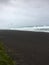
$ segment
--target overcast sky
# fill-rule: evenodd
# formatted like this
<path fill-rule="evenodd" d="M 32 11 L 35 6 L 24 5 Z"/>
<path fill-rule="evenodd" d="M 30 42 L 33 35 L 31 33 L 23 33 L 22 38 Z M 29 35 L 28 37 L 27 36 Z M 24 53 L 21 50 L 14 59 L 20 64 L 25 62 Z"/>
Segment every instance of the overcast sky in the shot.
<path fill-rule="evenodd" d="M 0 0 L 0 28 L 5 27 L 12 27 L 17 26 L 15 27 L 20 26 L 26 26 L 39 25 L 49 25 L 49 0 Z"/>

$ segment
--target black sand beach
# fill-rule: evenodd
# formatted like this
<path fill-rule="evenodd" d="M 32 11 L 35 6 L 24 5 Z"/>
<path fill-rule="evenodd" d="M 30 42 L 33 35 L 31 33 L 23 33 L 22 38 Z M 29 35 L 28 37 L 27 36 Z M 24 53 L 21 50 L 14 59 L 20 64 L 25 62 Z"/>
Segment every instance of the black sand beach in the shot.
<path fill-rule="evenodd" d="M 37 32 L 21 31 L 9 30 L 0 30 L 0 42 L 1 40 L 4 44 L 6 48 L 7 51 L 8 49 L 8 53 L 12 58 L 13 59 L 17 62 L 17 65 L 49 65 L 49 33 Z"/>

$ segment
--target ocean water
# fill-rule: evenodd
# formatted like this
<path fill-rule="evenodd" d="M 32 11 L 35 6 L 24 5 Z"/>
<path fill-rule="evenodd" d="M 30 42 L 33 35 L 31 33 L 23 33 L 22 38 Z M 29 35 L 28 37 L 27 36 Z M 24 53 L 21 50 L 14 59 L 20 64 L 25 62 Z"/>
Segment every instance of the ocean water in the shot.
<path fill-rule="evenodd" d="M 30 31 L 41 32 L 49 32 L 49 26 L 27 26 L 25 27 L 20 27 L 14 28 L 10 28 L 10 30 L 17 30 L 26 31 Z"/>
<path fill-rule="evenodd" d="M 25 26 L 21 27 L 11 27 L 1 28 L 0 30 L 3 30 L 1 29 L 6 30 L 18 30 L 25 31 L 29 31 L 40 32 L 48 32 L 49 34 L 49 26 Z"/>

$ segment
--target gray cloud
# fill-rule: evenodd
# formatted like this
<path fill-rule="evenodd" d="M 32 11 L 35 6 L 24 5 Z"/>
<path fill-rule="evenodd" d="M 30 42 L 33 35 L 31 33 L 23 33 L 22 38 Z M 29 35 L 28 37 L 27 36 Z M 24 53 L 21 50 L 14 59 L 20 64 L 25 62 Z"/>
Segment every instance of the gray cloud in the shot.
<path fill-rule="evenodd" d="M 0 3 L 9 3 L 11 1 L 17 1 L 15 0 L 0 0 Z"/>
<path fill-rule="evenodd" d="M 12 5 L 13 7 L 12 1 L 15 2 L 13 1 L 17 1 L 15 0 L 0 0 L 0 4 L 4 5 L 4 4 L 8 5 Z"/>
<path fill-rule="evenodd" d="M 8 0 L 0 0 L 0 3 L 8 3 L 10 1 Z"/>
<path fill-rule="evenodd" d="M 0 28 L 2 26 L 3 28 L 3 25 L 5 26 L 9 24 L 11 27 L 11 24 L 15 25 L 18 26 L 16 25 L 21 26 L 26 26 L 24 25 L 29 26 L 30 24 L 30 26 L 39 24 L 43 24 L 44 25 L 49 24 L 49 0 L 0 0 L 0 3 L 3 4 L 7 4 L 7 2 L 9 6 L 4 5 L 6 6 L 2 5 L 3 7 L 2 11 L 0 11 Z M 1 6 L 0 5 L 0 7 L 1 7 Z M 0 8 L 0 10 L 1 10 L 1 9 Z M 3 23 L 3 22 L 4 22 L 5 23 Z"/>

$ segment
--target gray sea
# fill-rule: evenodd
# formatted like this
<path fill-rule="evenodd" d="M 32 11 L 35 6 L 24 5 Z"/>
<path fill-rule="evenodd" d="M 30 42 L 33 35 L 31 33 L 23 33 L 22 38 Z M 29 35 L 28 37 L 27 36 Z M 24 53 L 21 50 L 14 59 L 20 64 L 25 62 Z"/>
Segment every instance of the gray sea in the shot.
<path fill-rule="evenodd" d="M 24 26 L 20 27 L 13 27 L 1 28 L 0 30 L 3 29 L 4 30 L 8 29 L 9 30 L 17 30 L 26 31 L 30 31 L 41 32 L 49 32 L 49 26 Z"/>

